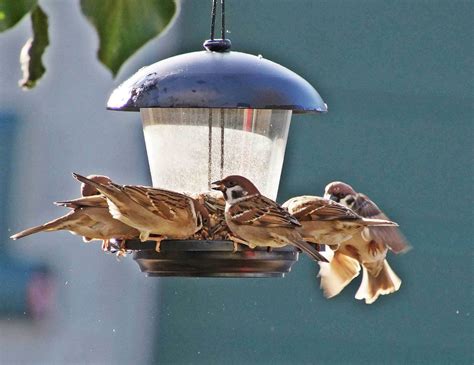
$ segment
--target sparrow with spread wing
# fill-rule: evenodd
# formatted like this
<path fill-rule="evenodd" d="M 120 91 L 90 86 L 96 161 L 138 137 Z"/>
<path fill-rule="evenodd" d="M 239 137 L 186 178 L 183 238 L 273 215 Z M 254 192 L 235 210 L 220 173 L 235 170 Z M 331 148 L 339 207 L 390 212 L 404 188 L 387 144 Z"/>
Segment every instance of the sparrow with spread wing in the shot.
<path fill-rule="evenodd" d="M 254 184 L 244 177 L 236 175 L 232 175 L 214 183 L 212 188 L 222 192 L 226 201 L 225 212 L 226 223 L 233 235 L 234 242 L 242 243 L 252 248 L 259 247 L 281 247 L 292 245 L 300 249 L 316 261 L 328 262 L 321 254 L 305 241 L 299 232 L 301 225 L 298 220 L 275 202 L 268 198 L 262 196 Z"/>
<path fill-rule="evenodd" d="M 97 191 L 90 190 L 85 192 L 87 196 L 72 200 L 54 203 L 57 205 L 68 207 L 72 209 L 69 213 L 63 216 L 39 226 L 27 229 L 10 237 L 15 240 L 39 232 L 47 232 L 63 230 L 67 230 L 74 234 L 82 236 L 84 241 L 103 240 L 102 249 L 107 250 L 111 239 L 124 240 L 138 237 L 139 232 L 135 229 L 117 220 L 113 219 L 108 210 L 108 206 L 104 197 Z"/>
<path fill-rule="evenodd" d="M 360 300 L 364 299 L 367 304 L 375 302 L 379 296 L 395 292 L 400 288 L 401 280 L 393 271 L 386 260 L 386 254 L 389 249 L 396 253 L 406 252 L 410 247 L 398 228 L 387 226 L 381 227 L 365 227 L 362 231 L 343 243 L 335 252 L 330 264 L 322 265 L 319 275 L 321 279 L 321 285 L 327 297 L 332 297 L 338 294 L 354 277 L 358 276 L 361 264 L 363 270 L 362 281 L 355 298 Z M 326 186 L 324 197 L 343 204 L 364 218 L 388 220 L 388 218 L 366 195 L 355 192 L 353 188 L 347 184 L 340 182 L 332 182 Z"/>
<path fill-rule="evenodd" d="M 316 196 L 300 196 L 292 198 L 285 202 L 282 206 L 300 222 L 302 226 L 302 233 L 305 240 L 311 242 L 329 245 L 336 249 L 339 244 L 351 238 L 357 233 L 361 232 L 364 227 L 371 226 L 397 226 L 397 224 L 388 220 L 363 218 L 345 206 L 334 201 Z"/>
<path fill-rule="evenodd" d="M 208 222 L 208 211 L 194 199 L 186 195 L 171 191 L 143 186 L 119 185 L 112 182 L 104 183 L 99 183 L 77 174 L 73 174 L 74 178 L 96 189 L 106 197 L 109 211 L 114 218 L 128 225 L 137 229 L 140 233 L 139 237 L 141 241 L 153 240 L 157 242 L 156 250 L 159 251 L 160 242 L 165 239 L 187 239 L 202 228 Z M 157 236 L 149 236 L 152 234 Z"/>

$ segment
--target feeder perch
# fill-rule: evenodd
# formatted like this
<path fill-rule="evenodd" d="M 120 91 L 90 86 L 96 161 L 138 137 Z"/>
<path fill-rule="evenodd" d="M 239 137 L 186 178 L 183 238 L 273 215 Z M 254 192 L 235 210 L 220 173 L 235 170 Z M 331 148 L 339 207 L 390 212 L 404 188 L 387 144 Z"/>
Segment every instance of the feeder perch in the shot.
<path fill-rule="evenodd" d="M 310 113 L 327 112 L 327 107 L 316 90 L 304 79 L 285 67 L 259 56 L 230 51 L 231 43 L 225 36 L 224 20 L 222 26 L 222 39 L 214 39 L 215 9 L 216 4 L 214 0 L 211 28 L 211 39 L 204 43 L 205 50 L 171 57 L 141 69 L 112 92 L 107 104 L 109 110 L 141 112 L 146 146 L 153 186 L 188 193 L 209 191 L 211 182 L 232 174 L 242 175 L 254 182 L 263 195 L 276 200 L 292 113 Z M 289 272 L 293 263 L 298 260 L 298 253 L 291 247 L 271 251 L 242 248 L 234 254 L 232 241 L 187 240 L 183 241 L 163 241 L 160 254 L 154 250 L 154 245 L 132 241 L 127 242 L 127 247 L 136 251 L 134 258 L 148 276 L 276 277 Z"/>

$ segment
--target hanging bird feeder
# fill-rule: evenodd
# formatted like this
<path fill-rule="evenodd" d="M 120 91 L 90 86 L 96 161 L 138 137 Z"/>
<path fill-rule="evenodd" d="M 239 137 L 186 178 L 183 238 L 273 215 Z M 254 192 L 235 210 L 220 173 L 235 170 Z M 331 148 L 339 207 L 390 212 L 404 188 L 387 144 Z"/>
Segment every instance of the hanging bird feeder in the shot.
<path fill-rule="evenodd" d="M 192 193 L 210 190 L 211 182 L 232 174 L 242 175 L 252 180 L 265 196 L 276 199 L 284 157 L 290 121 L 293 113 L 310 113 L 327 112 L 327 107 L 318 93 L 307 81 L 285 67 L 259 56 L 231 51 L 231 41 L 225 38 L 225 0 L 221 0 L 221 39 L 214 39 L 217 1 L 213 0 L 211 19 L 211 38 L 204 42 L 204 51 L 188 53 L 169 58 L 143 68 L 113 91 L 107 103 L 107 109 L 121 111 L 140 111 L 153 186 L 178 191 Z M 272 251 L 243 249 L 234 253 L 231 241 L 215 241 L 193 240 L 189 241 L 163 241 L 160 253 L 154 251 L 154 246 L 132 241 L 127 243 L 127 248 L 136 250 L 134 257 L 142 270 L 150 276 L 211 276 L 264 277 L 283 276 L 299 256 L 291 247 Z"/>

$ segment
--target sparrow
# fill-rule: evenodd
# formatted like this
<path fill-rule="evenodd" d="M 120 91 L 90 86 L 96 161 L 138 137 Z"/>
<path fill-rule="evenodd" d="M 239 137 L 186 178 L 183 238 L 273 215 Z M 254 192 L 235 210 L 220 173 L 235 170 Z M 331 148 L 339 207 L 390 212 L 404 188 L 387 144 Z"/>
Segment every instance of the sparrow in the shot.
<path fill-rule="evenodd" d="M 242 176 L 236 175 L 230 175 L 223 179 L 212 183 L 212 189 L 221 191 L 226 201 L 225 210 L 225 219 L 228 227 L 233 235 L 231 239 L 235 242 L 245 244 L 251 248 L 260 247 L 283 247 L 289 245 L 295 246 L 310 256 L 313 260 L 327 262 L 326 258 L 305 241 L 299 231 L 301 225 L 295 217 L 272 200 L 262 195 L 251 181 Z"/>
<path fill-rule="evenodd" d="M 63 230 L 67 230 L 74 234 L 82 236 L 85 242 L 96 240 L 103 240 L 102 249 L 107 251 L 111 239 L 121 240 L 121 241 L 138 237 L 139 232 L 135 229 L 117 220 L 113 219 L 109 212 L 106 200 L 101 195 L 93 195 L 73 200 L 55 203 L 73 209 L 67 214 L 42 225 L 27 229 L 9 237 L 14 240 L 39 232 L 47 232 Z"/>
<path fill-rule="evenodd" d="M 389 294 L 398 290 L 401 285 L 401 281 L 388 264 L 386 256 L 388 250 L 398 253 L 406 252 L 410 247 L 398 228 L 386 226 L 384 227 L 365 227 L 362 231 L 340 245 L 335 252 L 330 264 L 322 265 L 319 275 L 321 279 L 321 285 L 327 297 L 332 297 L 336 295 L 358 275 L 362 265 L 362 282 L 355 296 L 359 300 L 364 300 L 368 304 L 375 302 L 379 296 Z M 388 217 L 365 195 L 357 192 L 349 185 L 342 182 L 332 182 L 326 186 L 324 197 L 340 203 L 351 209 L 362 217 L 388 220 Z"/>
<path fill-rule="evenodd" d="M 191 194 L 192 197 L 205 207 L 209 214 L 209 227 L 207 231 L 203 227 L 201 237 L 195 237 L 199 239 L 226 240 L 231 234 L 231 233 L 227 226 L 224 215 L 225 207 L 225 200 L 222 195 L 216 191 L 209 191 L 207 192 Z"/>
<path fill-rule="evenodd" d="M 100 183 L 74 173 L 73 177 L 79 181 L 96 189 L 106 198 L 109 211 L 112 217 L 138 230 L 140 241 L 153 240 L 157 242 L 156 251 L 160 251 L 160 242 L 165 239 L 187 239 L 201 229 L 208 222 L 208 211 L 194 199 L 186 195 L 171 191 L 143 186 L 119 185 L 112 182 Z"/>
<path fill-rule="evenodd" d="M 289 199 L 281 206 L 286 209 L 301 223 L 302 227 L 301 231 L 305 240 L 310 242 L 324 244 L 328 245 L 336 250 L 340 243 L 348 240 L 368 226 L 397 226 L 397 224 L 388 220 L 363 218 L 345 206 L 334 201 L 316 196 L 300 196 Z"/>

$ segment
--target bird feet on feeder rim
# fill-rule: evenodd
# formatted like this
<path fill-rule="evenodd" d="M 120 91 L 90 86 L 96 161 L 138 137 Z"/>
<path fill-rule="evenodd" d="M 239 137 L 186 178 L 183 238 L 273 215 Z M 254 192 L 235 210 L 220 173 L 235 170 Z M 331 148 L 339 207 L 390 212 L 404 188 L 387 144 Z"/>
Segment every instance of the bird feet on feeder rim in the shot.
<path fill-rule="evenodd" d="M 241 244 L 248 246 L 248 242 L 245 241 L 237 237 L 230 235 L 228 237 L 229 241 L 230 239 L 233 243 L 233 253 L 235 253 L 237 252 L 239 247 L 238 245 Z"/>
<path fill-rule="evenodd" d="M 151 241 L 156 241 L 156 244 L 155 251 L 159 253 L 160 252 L 160 248 L 161 242 L 162 241 L 166 239 L 166 237 L 162 236 L 151 236 L 147 239 Z"/>
<path fill-rule="evenodd" d="M 267 251 L 268 253 L 272 252 L 272 247 L 271 246 L 267 246 L 266 252 Z"/>
<path fill-rule="evenodd" d="M 110 250 L 110 240 L 106 239 L 102 241 L 101 247 L 102 251 L 107 252 Z"/>
<path fill-rule="evenodd" d="M 125 257 L 127 253 L 126 242 L 125 240 L 112 239 L 112 240 L 108 239 L 104 239 L 101 246 L 102 251 L 114 254 L 119 258 L 121 257 Z"/>
<path fill-rule="evenodd" d="M 118 249 L 117 250 L 115 253 L 117 258 L 119 259 L 127 256 L 127 253 L 126 240 L 117 240 L 118 246 L 116 245 L 114 246 Z"/>

